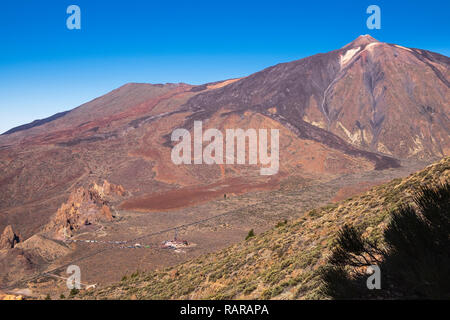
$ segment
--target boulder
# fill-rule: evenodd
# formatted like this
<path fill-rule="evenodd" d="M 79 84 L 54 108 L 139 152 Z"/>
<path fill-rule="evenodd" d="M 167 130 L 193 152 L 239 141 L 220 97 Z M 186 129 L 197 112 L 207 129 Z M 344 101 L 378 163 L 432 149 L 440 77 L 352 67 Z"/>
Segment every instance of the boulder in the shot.
<path fill-rule="evenodd" d="M 11 225 L 8 225 L 4 230 L 0 237 L 0 249 L 9 249 L 14 248 L 17 243 L 19 243 L 20 239 L 18 235 L 15 233 Z"/>

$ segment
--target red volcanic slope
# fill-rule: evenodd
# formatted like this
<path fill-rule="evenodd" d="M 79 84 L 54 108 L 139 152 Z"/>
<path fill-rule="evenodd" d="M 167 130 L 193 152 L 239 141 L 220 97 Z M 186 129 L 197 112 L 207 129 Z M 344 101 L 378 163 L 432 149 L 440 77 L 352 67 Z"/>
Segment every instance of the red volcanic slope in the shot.
<path fill-rule="evenodd" d="M 145 210 L 171 207 L 156 196 L 168 192 L 165 201 L 185 203 L 173 195 L 187 196 L 190 189 L 202 186 L 217 186 L 218 190 L 234 191 L 229 181 L 240 181 L 234 186 L 236 193 L 253 189 L 248 186 L 262 184 L 258 166 L 175 166 L 170 159 L 170 134 L 177 127 L 191 128 L 194 120 L 203 120 L 205 128 L 280 128 L 280 173 L 274 179 L 280 181 L 289 176 L 330 177 L 340 174 L 399 166 L 398 158 L 429 159 L 450 154 L 450 122 L 449 58 L 432 52 L 379 42 L 369 36 L 362 36 L 340 49 L 271 67 L 246 77 L 198 86 L 183 84 L 128 84 L 64 114 L 0 136 L 0 230 L 10 224 L 27 238 L 46 224 L 74 189 L 87 186 L 94 181 L 101 183 L 105 180 L 124 187 L 131 195 L 126 208 L 142 209 L 129 203 L 146 203 Z"/>

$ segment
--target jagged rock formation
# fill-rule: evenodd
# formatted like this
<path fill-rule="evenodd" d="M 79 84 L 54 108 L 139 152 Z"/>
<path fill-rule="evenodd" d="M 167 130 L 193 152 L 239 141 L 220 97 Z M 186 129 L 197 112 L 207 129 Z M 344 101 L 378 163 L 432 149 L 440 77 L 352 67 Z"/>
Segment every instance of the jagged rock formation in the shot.
<path fill-rule="evenodd" d="M 54 217 L 44 229 L 47 233 L 49 231 L 53 232 L 56 238 L 64 238 L 72 236 L 74 232 L 78 230 L 83 226 L 91 225 L 99 221 L 113 221 L 113 216 L 111 209 L 111 201 L 118 198 L 125 196 L 126 192 L 122 186 L 111 184 L 105 180 L 102 186 L 94 182 L 87 188 L 81 187 L 73 191 L 66 202 L 61 205 Z"/>
<path fill-rule="evenodd" d="M 20 242 L 20 238 L 13 230 L 12 226 L 8 225 L 0 236 L 0 249 L 10 249 L 14 248 L 16 244 Z"/>

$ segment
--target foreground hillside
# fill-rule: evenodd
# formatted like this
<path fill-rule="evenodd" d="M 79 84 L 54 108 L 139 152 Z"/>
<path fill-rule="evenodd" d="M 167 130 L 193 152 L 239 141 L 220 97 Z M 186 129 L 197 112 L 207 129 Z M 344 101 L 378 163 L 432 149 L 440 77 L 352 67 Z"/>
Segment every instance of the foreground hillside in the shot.
<path fill-rule="evenodd" d="M 404 203 L 410 202 L 419 187 L 425 185 L 431 185 L 450 180 L 450 156 L 404 179 L 396 179 L 386 184 L 378 186 L 359 196 L 348 199 L 337 204 L 313 210 L 297 221 L 279 223 L 275 228 L 219 252 L 203 256 L 186 263 L 160 271 L 145 273 L 136 272 L 123 278 L 122 282 L 109 287 L 83 293 L 79 297 L 86 299 L 271 299 L 306 299 L 327 298 L 320 295 L 318 268 L 325 263 L 338 230 L 345 224 L 351 224 L 365 230 L 365 236 L 372 238 L 381 238 L 382 232 L 389 220 L 389 212 Z"/>

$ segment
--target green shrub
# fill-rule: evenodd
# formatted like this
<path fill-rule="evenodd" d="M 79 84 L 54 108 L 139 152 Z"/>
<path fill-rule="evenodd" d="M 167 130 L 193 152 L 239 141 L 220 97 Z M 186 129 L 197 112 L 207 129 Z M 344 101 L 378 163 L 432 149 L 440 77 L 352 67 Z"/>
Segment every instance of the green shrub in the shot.
<path fill-rule="evenodd" d="M 247 240 L 255 236 L 254 230 L 252 228 L 248 233 L 248 234 L 245 239 L 246 240 Z"/>
<path fill-rule="evenodd" d="M 327 265 L 320 271 L 322 283 L 322 292 L 326 295 L 338 299 L 375 299 L 379 298 L 390 299 L 450 299 L 450 184 L 446 183 L 436 188 L 422 188 L 414 198 L 415 206 L 405 205 L 400 207 L 392 213 L 391 220 L 383 235 L 385 244 L 385 248 L 380 248 L 379 243 L 362 237 L 362 232 L 350 226 L 344 226 L 338 234 L 337 241 Z M 382 288 L 378 290 L 368 290 L 366 285 L 367 277 L 364 270 L 371 265 L 376 265 L 380 268 Z"/>
<path fill-rule="evenodd" d="M 70 295 L 72 297 L 78 294 L 79 292 L 79 290 L 75 288 L 73 288 L 72 290 L 71 288 Z"/>

